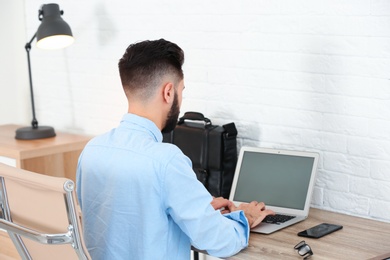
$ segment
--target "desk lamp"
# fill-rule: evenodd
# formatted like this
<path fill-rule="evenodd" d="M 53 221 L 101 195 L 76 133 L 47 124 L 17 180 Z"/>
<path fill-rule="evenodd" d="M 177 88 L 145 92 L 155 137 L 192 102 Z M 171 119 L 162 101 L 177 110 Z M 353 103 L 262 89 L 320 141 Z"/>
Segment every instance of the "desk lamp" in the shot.
<path fill-rule="evenodd" d="M 66 47 L 73 43 L 74 39 L 70 27 L 61 17 L 64 11 L 60 10 L 58 4 L 43 4 L 38 13 L 38 19 L 42 22 L 37 31 L 31 39 L 25 46 L 27 54 L 31 100 L 33 117 L 31 127 L 25 127 L 17 129 L 15 139 L 29 140 L 53 137 L 56 135 L 53 127 L 47 126 L 38 126 L 38 122 L 36 118 L 35 111 L 33 88 L 31 71 L 30 54 L 31 44 L 36 37 L 37 39 L 37 47 L 44 49 L 58 49 Z"/>

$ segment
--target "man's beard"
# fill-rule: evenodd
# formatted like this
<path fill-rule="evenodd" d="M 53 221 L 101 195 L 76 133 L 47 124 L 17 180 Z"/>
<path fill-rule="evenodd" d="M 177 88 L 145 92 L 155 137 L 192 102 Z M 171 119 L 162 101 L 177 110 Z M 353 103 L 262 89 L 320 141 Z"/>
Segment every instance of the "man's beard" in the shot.
<path fill-rule="evenodd" d="M 176 92 L 175 91 L 174 98 L 171 108 L 169 112 L 166 120 L 165 125 L 161 132 L 164 133 L 168 133 L 172 131 L 176 126 L 178 118 L 180 113 L 180 109 L 178 103 L 178 97 Z"/>

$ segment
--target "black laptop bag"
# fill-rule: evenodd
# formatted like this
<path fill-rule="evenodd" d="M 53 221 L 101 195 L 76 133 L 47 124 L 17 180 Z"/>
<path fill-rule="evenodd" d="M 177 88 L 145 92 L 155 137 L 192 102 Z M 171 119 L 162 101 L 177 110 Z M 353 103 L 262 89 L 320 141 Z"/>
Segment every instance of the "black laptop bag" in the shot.
<path fill-rule="evenodd" d="M 163 142 L 173 143 L 179 147 L 185 155 L 191 159 L 193 167 L 199 181 L 203 183 L 212 196 L 219 197 L 229 198 L 233 178 L 237 161 L 237 131 L 234 123 L 230 123 L 222 126 L 213 125 L 211 121 L 202 114 L 197 112 L 187 112 L 179 120 L 175 129 L 171 132 L 163 135 Z"/>

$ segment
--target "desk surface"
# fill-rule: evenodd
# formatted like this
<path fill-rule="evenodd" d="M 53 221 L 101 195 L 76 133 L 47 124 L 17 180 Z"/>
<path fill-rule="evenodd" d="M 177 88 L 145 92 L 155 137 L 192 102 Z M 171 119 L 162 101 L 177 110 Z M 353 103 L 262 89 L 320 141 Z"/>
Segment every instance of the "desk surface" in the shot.
<path fill-rule="evenodd" d="M 23 126 L 21 126 L 10 124 L 7 125 L 0 125 L 0 156 L 4 156 L 20 160 L 40 156 L 50 155 L 54 153 L 72 151 L 76 149 L 83 149 L 85 145 L 92 137 L 66 133 L 56 131 L 56 137 L 32 140 L 19 140 L 15 139 L 15 130 Z"/>
<path fill-rule="evenodd" d="M 303 240 L 310 245 L 314 253 L 310 260 L 327 259 L 367 259 L 390 253 L 390 223 L 382 222 L 350 216 L 312 208 L 308 218 L 304 221 L 269 235 L 251 233 L 249 247 L 229 259 L 239 260 L 262 259 L 303 259 L 293 248 L 297 243 Z M 301 237 L 297 236 L 298 232 L 324 222 L 343 225 L 343 229 L 318 239 Z"/>

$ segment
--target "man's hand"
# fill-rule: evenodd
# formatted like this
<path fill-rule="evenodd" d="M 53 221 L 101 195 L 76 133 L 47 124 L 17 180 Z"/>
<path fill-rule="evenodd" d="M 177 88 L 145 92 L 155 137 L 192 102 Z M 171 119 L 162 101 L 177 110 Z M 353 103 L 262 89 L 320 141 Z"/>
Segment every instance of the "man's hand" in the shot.
<path fill-rule="evenodd" d="M 232 205 L 234 206 L 232 202 L 228 200 L 223 198 L 224 197 L 219 197 L 217 198 L 213 197 L 211 204 L 215 210 L 220 210 L 222 214 L 229 213 L 230 213 L 230 208 Z"/>
<path fill-rule="evenodd" d="M 237 208 L 232 202 L 228 209 L 232 212 L 239 210 L 243 210 L 248 222 L 251 229 L 261 223 L 264 218 L 268 215 L 274 215 L 275 213 L 274 211 L 266 209 L 264 203 L 262 202 L 253 201 L 250 203 L 244 203 L 240 204 Z"/>

